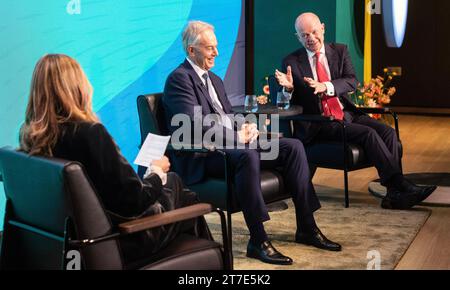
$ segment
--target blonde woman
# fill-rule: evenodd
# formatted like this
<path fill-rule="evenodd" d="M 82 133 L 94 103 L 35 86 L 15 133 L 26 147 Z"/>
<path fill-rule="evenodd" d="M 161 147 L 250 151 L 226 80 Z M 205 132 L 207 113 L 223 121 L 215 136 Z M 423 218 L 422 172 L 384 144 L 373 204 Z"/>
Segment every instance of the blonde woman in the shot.
<path fill-rule="evenodd" d="M 196 199 L 195 194 L 183 190 L 181 180 L 173 173 L 168 174 L 170 163 L 166 157 L 151 164 L 142 181 L 121 154 L 113 139 L 92 110 L 92 87 L 81 67 L 74 59 L 62 54 L 47 54 L 38 61 L 33 74 L 25 122 L 21 128 L 20 139 L 20 149 L 32 155 L 37 155 L 60 158 L 80 162 L 84 167 L 105 207 L 112 215 L 113 221 L 119 218 L 127 219 L 173 209 L 194 203 Z M 158 250 L 172 240 L 183 230 L 190 230 L 191 224 L 177 224 L 161 229 L 132 237 L 122 241 L 125 259 L 130 261 Z M 167 178 L 167 185 L 163 185 Z"/>

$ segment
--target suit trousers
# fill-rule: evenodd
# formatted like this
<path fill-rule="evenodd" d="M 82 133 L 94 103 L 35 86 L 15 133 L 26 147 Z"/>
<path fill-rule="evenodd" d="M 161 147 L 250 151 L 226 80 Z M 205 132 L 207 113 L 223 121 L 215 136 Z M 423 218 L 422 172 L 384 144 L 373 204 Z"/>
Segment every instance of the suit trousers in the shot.
<path fill-rule="evenodd" d="M 345 111 L 345 116 L 344 121 L 346 125 L 346 133 L 348 142 L 359 145 L 364 148 L 368 159 L 377 169 L 382 185 L 386 186 L 391 178 L 401 173 L 400 166 L 400 145 L 396 133 L 394 129 L 366 115 L 358 114 L 349 111 Z M 315 140 L 320 141 L 340 141 L 343 139 L 342 132 L 342 127 L 336 123 L 326 123 L 321 125 Z"/>
<path fill-rule="evenodd" d="M 277 159 L 273 160 L 261 160 L 259 149 L 226 149 L 224 150 L 228 156 L 234 173 L 233 178 L 237 198 L 240 204 L 248 227 L 255 226 L 270 219 L 267 208 L 263 199 L 260 180 L 260 173 L 261 169 L 271 169 L 280 168 L 287 189 L 291 194 L 295 206 L 298 225 L 299 219 L 310 220 L 314 211 L 320 208 L 320 203 L 315 193 L 303 144 L 299 140 L 286 138 L 279 139 L 279 154 Z M 218 166 L 223 160 L 222 156 L 217 153 L 207 158 L 206 163 L 206 171 L 209 177 L 223 177 L 225 173 L 223 166 Z"/>

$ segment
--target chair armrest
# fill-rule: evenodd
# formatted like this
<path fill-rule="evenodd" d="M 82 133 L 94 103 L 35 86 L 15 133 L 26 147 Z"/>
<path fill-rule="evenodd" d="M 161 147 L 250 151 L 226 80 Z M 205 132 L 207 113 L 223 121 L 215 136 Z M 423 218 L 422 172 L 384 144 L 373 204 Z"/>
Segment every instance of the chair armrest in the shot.
<path fill-rule="evenodd" d="M 320 122 L 329 122 L 338 121 L 332 116 L 312 115 L 306 115 L 300 114 L 289 118 L 292 120 L 297 121 Z"/>
<path fill-rule="evenodd" d="M 225 179 L 228 185 L 230 185 L 231 181 L 231 177 L 230 179 L 231 174 L 229 172 L 230 170 L 227 153 L 224 150 L 218 149 L 213 145 L 205 144 L 197 145 L 199 144 L 174 144 L 178 147 L 183 147 L 179 149 L 173 147 L 173 143 L 169 143 L 167 147 L 167 151 L 177 152 L 196 153 L 211 153 L 215 152 L 220 154 L 221 155 L 223 159 L 223 163 L 225 170 L 226 174 L 225 175 Z"/>
<path fill-rule="evenodd" d="M 169 143 L 167 146 L 166 151 L 178 151 L 182 152 L 199 153 L 206 153 L 216 151 L 216 148 L 213 146 L 200 145 L 192 144 L 178 144 L 179 146 L 183 146 L 183 148 L 177 149 L 179 148 L 175 148 L 172 146 L 174 145 Z M 138 147 L 139 151 L 142 147 L 142 145 L 139 145 Z"/>
<path fill-rule="evenodd" d="M 358 107 L 359 110 L 364 113 L 371 114 L 389 114 L 393 117 L 394 121 L 394 125 L 398 140 L 400 141 L 400 136 L 399 127 L 399 123 L 398 125 L 399 119 L 397 113 L 391 110 L 392 109 L 387 107 L 385 108 L 376 108 L 362 107 Z"/>
<path fill-rule="evenodd" d="M 216 149 L 214 146 L 191 144 L 176 144 L 178 147 L 183 146 L 183 148 L 177 149 L 179 148 L 174 148 L 174 144 L 168 144 L 167 149 L 169 151 L 176 151 L 194 153 L 207 153 L 216 151 Z"/>
<path fill-rule="evenodd" d="M 212 212 L 216 212 L 220 215 L 224 240 L 224 246 L 227 246 L 227 233 L 225 229 L 225 218 L 223 213 L 220 209 L 214 208 L 210 204 L 202 203 L 201 203 L 181 208 L 162 213 L 119 224 L 118 227 L 118 231 L 106 235 L 93 238 L 88 238 L 80 240 L 69 240 L 68 242 L 71 246 L 79 248 L 88 246 L 120 237 L 126 235 L 161 226 L 198 217 Z"/>
<path fill-rule="evenodd" d="M 164 213 L 146 217 L 136 220 L 124 223 L 118 225 L 119 235 L 126 235 L 161 226 L 198 217 L 213 212 L 219 213 L 221 223 L 224 254 L 224 259 L 229 269 L 233 269 L 233 262 L 231 249 L 229 243 L 228 233 L 226 227 L 226 220 L 223 211 L 217 208 L 213 208 L 211 204 L 204 203 L 200 203 L 194 205 L 173 210 Z"/>
<path fill-rule="evenodd" d="M 387 107 L 383 108 L 379 108 L 363 107 L 358 107 L 359 110 L 365 113 L 372 114 L 391 114 L 393 113 L 391 109 Z"/>
<path fill-rule="evenodd" d="M 118 226 L 120 232 L 125 234 L 129 234 L 173 223 L 198 217 L 213 212 L 213 207 L 209 204 L 202 203 L 194 205 L 173 210 L 159 214 L 146 217 L 120 224 Z"/>

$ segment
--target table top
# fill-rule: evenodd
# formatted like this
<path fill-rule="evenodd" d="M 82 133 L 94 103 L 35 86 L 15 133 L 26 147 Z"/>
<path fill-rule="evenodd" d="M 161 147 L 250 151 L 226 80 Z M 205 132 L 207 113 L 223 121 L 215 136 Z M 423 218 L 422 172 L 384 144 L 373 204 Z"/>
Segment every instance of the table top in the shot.
<path fill-rule="evenodd" d="M 280 118 L 286 118 L 298 115 L 303 113 L 303 108 L 300 106 L 295 105 L 291 105 L 288 109 L 280 109 L 276 106 L 271 104 L 267 104 L 265 105 L 260 105 L 258 106 L 258 110 L 255 112 L 251 112 L 245 111 L 244 106 L 237 106 L 232 108 L 234 113 L 247 115 L 245 114 L 253 114 L 257 115 L 262 114 L 270 115 L 275 114 L 279 114 Z"/>

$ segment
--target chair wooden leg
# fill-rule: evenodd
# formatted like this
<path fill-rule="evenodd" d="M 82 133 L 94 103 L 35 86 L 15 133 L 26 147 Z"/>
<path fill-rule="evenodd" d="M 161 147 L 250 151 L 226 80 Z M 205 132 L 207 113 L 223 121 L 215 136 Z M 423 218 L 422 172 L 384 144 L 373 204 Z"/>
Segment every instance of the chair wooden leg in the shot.
<path fill-rule="evenodd" d="M 344 170 L 344 180 L 345 196 L 345 207 L 348 208 L 349 208 L 349 200 L 348 183 L 348 172 L 345 168 Z"/>

